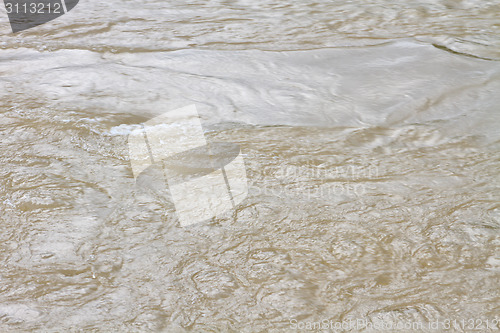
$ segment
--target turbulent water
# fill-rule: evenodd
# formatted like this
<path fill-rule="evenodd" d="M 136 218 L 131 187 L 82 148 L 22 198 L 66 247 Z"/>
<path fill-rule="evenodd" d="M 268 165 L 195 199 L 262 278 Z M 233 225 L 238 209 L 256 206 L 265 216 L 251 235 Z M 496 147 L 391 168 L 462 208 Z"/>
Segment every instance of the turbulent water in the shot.
<path fill-rule="evenodd" d="M 496 1 L 462 0 L 397 1 L 309 1 L 295 2 L 228 0 L 173 2 L 155 0 L 90 2 L 82 0 L 71 12 L 49 23 L 12 35 L 2 10 L 0 46 L 0 331 L 197 332 L 287 332 L 296 330 L 365 331 L 458 331 L 500 331 L 500 23 L 500 4 Z M 195 103 L 208 141 L 239 143 L 248 176 L 248 195 L 231 213 L 186 227 L 180 227 L 173 202 L 163 187 L 133 179 L 127 138 L 138 125 L 166 112 Z"/>

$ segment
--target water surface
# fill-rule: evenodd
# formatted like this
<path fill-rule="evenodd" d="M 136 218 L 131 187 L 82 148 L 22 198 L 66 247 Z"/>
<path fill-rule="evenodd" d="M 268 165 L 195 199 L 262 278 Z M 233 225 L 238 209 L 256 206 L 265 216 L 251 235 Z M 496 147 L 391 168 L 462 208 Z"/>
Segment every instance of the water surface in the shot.
<path fill-rule="evenodd" d="M 427 324 L 441 320 L 497 319 L 500 299 L 499 115 L 500 95 L 500 5 L 494 1 L 415 1 L 408 5 L 393 1 L 308 1 L 297 3 L 258 1 L 163 2 L 135 1 L 82 2 L 68 14 L 39 27 L 0 38 L 0 331 L 58 331 L 288 332 L 292 322 L 342 321 L 351 318 L 390 325 Z M 234 213 L 186 228 L 180 228 L 173 205 L 160 185 L 135 183 L 130 165 L 127 137 L 137 125 L 165 112 L 194 103 L 198 108 L 208 140 L 238 143 L 244 154 L 250 193 Z"/>

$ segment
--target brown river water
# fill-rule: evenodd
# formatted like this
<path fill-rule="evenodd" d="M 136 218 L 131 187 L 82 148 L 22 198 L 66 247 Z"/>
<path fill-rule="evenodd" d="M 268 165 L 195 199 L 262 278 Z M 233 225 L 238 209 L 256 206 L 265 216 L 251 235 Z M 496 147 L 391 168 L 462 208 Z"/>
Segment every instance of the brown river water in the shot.
<path fill-rule="evenodd" d="M 273 1 L 261 0 L 159 1 L 82 1 L 67 14 L 47 24 L 12 34 L 2 6 L 0 17 L 0 332 L 284 332 L 307 331 L 338 332 L 500 332 L 500 2 L 483 0 L 349 1 Z M 238 143 L 245 165 L 249 195 L 227 214 L 187 226 L 180 226 L 174 204 L 152 173 L 144 182 L 134 180 L 127 138 L 140 124 L 169 111 L 195 103 L 207 140 Z"/>

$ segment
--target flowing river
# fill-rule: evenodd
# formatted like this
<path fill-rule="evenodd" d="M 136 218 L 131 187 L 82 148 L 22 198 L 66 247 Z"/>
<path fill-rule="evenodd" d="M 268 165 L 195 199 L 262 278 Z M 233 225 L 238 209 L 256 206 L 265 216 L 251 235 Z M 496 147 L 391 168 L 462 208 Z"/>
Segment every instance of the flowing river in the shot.
<path fill-rule="evenodd" d="M 500 330 L 500 2 L 483 0 L 418 0 L 410 2 L 383 0 L 331 0 L 279 1 L 255 0 L 165 1 L 81 1 L 71 12 L 43 25 L 11 34 L 3 5 L 0 14 L 0 332 L 280 332 L 303 331 L 359 332 L 386 331 L 460 332 Z M 128 139 L 139 125 L 172 110 L 195 104 L 207 140 L 239 144 L 246 171 L 248 195 L 227 214 L 188 226 L 180 226 L 174 203 L 153 176 L 139 183 L 133 176 Z"/>

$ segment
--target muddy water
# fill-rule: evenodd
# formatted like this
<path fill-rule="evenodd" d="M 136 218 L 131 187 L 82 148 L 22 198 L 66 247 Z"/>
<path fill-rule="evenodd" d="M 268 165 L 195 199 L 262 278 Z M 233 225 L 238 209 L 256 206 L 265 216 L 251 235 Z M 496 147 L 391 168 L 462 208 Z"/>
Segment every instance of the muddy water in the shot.
<path fill-rule="evenodd" d="M 496 1 L 435 1 L 406 4 L 390 1 L 311 1 L 292 3 L 264 1 L 218 1 L 181 3 L 157 1 L 82 2 L 65 16 L 32 30 L 0 36 L 0 331 L 41 331 L 286 332 L 301 328 L 335 328 L 344 323 L 344 331 L 406 330 L 441 331 L 451 324 L 450 331 L 499 330 L 500 238 L 500 109 L 500 7 Z M 207 140 L 238 143 L 244 156 L 249 188 L 248 197 L 232 212 L 206 222 L 181 228 L 172 202 L 162 187 L 134 181 L 126 139 L 136 126 L 164 112 L 192 104 L 197 105 Z"/>

